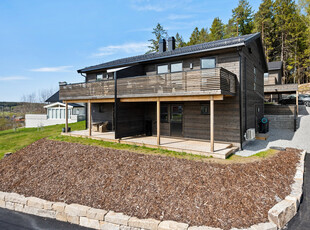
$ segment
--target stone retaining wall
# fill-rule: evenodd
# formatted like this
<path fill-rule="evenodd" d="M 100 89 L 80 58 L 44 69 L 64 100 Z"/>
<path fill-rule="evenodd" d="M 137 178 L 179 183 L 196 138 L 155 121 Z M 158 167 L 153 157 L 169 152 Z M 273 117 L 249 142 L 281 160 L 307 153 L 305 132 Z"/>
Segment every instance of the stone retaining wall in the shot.
<path fill-rule="evenodd" d="M 295 116 L 293 115 L 265 115 L 265 116 L 269 121 L 269 128 L 276 129 L 289 129 L 294 130 Z M 297 126 L 296 128 L 298 128 Z"/>
<path fill-rule="evenodd" d="M 128 216 L 122 213 L 118 213 L 94 208 L 78 204 L 68 204 L 60 202 L 53 202 L 34 197 L 27 197 L 14 193 L 0 192 L 0 207 L 16 211 L 43 217 L 50 218 L 95 229 L 110 230 L 222 230 L 219 228 L 215 228 L 204 226 L 190 226 L 187 224 L 169 220 L 161 221 L 153 219 L 139 219 L 135 217 Z M 297 171 L 294 180 L 296 181 L 292 186 L 292 193 L 282 201 L 269 210 L 268 215 L 270 222 L 257 224 L 250 227 L 246 230 L 276 230 L 283 227 L 296 213 L 298 209 L 302 194 L 304 163 L 305 152 L 302 152 L 301 159 L 297 167 Z"/>

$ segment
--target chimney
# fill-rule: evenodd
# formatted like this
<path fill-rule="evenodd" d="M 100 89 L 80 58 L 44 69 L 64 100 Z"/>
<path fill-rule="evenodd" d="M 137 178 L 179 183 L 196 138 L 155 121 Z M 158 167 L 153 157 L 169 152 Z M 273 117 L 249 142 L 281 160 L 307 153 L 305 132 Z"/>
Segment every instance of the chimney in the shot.
<path fill-rule="evenodd" d="M 166 40 L 164 39 L 160 39 L 159 44 L 159 52 L 165 52 L 166 50 Z"/>
<path fill-rule="evenodd" d="M 168 40 L 168 50 L 171 51 L 175 49 L 175 38 L 173 37 L 169 37 Z"/>

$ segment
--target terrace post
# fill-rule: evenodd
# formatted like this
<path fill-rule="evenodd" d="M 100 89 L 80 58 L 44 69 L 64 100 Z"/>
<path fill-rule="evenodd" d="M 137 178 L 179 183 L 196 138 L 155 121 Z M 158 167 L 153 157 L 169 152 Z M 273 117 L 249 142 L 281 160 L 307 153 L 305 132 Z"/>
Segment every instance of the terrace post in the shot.
<path fill-rule="evenodd" d="M 298 111 L 299 107 L 298 102 L 299 94 L 297 90 L 296 92 L 296 115 L 298 115 Z"/>
<path fill-rule="evenodd" d="M 214 152 L 214 98 L 215 97 L 211 96 L 210 103 L 210 152 Z"/>
<path fill-rule="evenodd" d="M 66 100 L 65 105 L 65 133 L 69 132 L 68 131 L 68 104 Z"/>
<path fill-rule="evenodd" d="M 160 100 L 161 99 L 157 98 L 157 145 L 160 145 Z"/>
<path fill-rule="evenodd" d="M 91 102 L 89 99 L 88 104 L 88 122 L 89 136 L 93 135 L 92 134 L 92 130 L 91 121 L 92 120 L 91 113 Z"/>

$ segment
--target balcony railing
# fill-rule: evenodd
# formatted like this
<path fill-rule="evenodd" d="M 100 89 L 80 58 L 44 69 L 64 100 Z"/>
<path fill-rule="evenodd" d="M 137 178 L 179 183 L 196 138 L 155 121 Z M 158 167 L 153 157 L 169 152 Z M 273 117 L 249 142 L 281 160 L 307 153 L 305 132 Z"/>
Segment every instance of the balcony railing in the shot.
<path fill-rule="evenodd" d="M 192 95 L 235 95 L 236 91 L 236 75 L 223 68 L 215 68 L 211 69 L 205 69 L 155 75 L 148 75 L 125 78 L 121 78 L 117 80 L 117 97 L 121 98 L 136 97 L 146 97 Z M 98 82 L 60 85 L 60 100 L 87 99 L 114 98 L 115 81 L 113 80 L 96 81 Z"/>

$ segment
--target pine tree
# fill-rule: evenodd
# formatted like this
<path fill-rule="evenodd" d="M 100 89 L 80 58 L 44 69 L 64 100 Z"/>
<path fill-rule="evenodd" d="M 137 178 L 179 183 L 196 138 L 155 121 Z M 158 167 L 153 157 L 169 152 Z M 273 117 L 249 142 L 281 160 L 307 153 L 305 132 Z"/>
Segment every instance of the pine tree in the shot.
<path fill-rule="evenodd" d="M 233 19 L 229 19 L 228 24 L 224 25 L 224 34 L 223 38 L 227 38 L 234 37 L 238 36 L 238 32 L 237 27 Z"/>
<path fill-rule="evenodd" d="M 210 32 L 209 37 L 210 41 L 214 41 L 218 40 L 223 39 L 224 35 L 224 26 L 222 22 L 219 18 L 220 17 L 215 17 L 217 18 L 214 18 L 212 25 L 210 29 L 211 33 Z"/>
<path fill-rule="evenodd" d="M 271 59 L 272 61 L 273 42 L 274 36 L 275 38 L 273 11 L 273 4 L 272 0 L 263 0 L 259 7 L 259 11 L 255 14 L 254 21 L 255 27 L 254 31 L 257 32 L 261 32 L 261 35 L 263 42 L 264 49 L 267 61 L 267 62 Z"/>
<path fill-rule="evenodd" d="M 183 39 L 182 36 L 178 35 L 180 34 L 178 32 L 175 37 L 175 44 L 176 48 L 184 47 L 186 44 Z"/>
<path fill-rule="evenodd" d="M 208 29 L 202 28 L 199 33 L 199 39 L 198 44 L 204 43 L 209 41 L 209 36 Z"/>
<path fill-rule="evenodd" d="M 233 15 L 232 16 L 234 22 L 236 23 L 238 37 L 240 35 L 250 34 L 252 32 L 253 28 L 253 13 L 252 8 L 247 0 L 239 0 L 239 2 L 238 6 L 234 9 L 232 11 Z"/>
<path fill-rule="evenodd" d="M 156 52 L 160 51 L 159 50 L 159 42 L 161 38 L 167 38 L 168 36 L 168 34 L 166 30 L 164 30 L 163 25 L 162 27 L 160 23 L 156 24 L 158 25 L 153 29 L 152 35 L 153 34 L 155 35 L 155 39 L 151 39 L 147 41 L 151 42 L 151 45 L 147 47 L 150 49 L 147 53 Z"/>
<path fill-rule="evenodd" d="M 195 27 L 195 28 L 190 37 L 190 39 L 188 43 L 186 44 L 188 45 L 192 45 L 199 44 L 199 39 L 200 39 L 199 35 L 200 33 L 198 27 Z"/>

